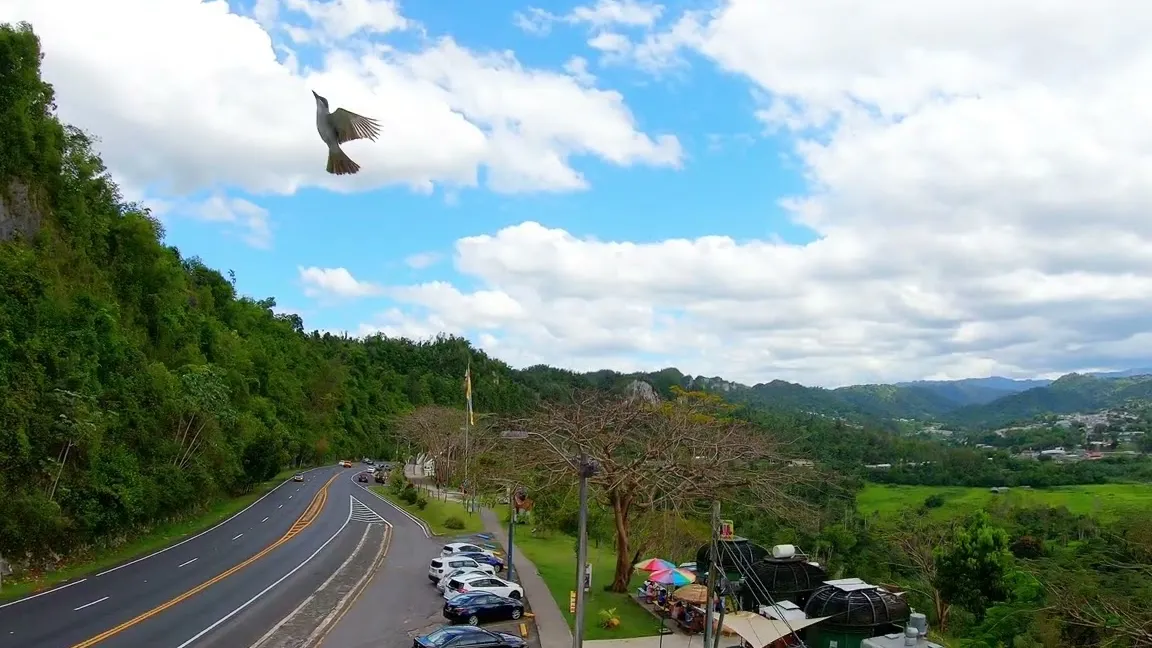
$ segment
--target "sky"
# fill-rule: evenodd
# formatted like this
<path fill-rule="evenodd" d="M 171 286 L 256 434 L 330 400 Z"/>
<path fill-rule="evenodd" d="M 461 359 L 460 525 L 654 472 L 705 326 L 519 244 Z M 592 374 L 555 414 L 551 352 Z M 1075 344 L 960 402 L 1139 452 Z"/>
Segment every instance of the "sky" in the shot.
<path fill-rule="evenodd" d="M 1152 6 L 1126 0 L 887 0 L 870 4 L 851 0 L 591 0 L 583 4 L 554 0 L 0 0 L 0 21 L 29 21 L 43 40 L 43 76 L 56 87 L 59 117 L 90 132 L 125 198 L 147 205 L 166 227 L 166 242 L 235 277 L 242 294 L 275 298 L 279 312 L 299 313 L 308 329 L 422 339 L 443 332 L 466 336 L 490 354 L 518 367 L 542 363 L 574 369 L 650 370 L 666 367 L 748 383 L 781 379 L 819 386 L 996 375 L 1027 377 L 1148 365 L 1152 360 L 1152 44 Z M 339 106 L 380 121 L 381 137 L 344 145 L 363 170 L 352 177 L 325 173 L 326 151 L 316 132 L 312 89 Z"/>

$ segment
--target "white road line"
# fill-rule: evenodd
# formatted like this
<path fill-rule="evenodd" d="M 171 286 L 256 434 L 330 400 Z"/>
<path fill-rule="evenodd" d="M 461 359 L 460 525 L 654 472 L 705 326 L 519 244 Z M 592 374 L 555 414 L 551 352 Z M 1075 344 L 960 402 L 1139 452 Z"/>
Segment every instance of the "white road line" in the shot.
<path fill-rule="evenodd" d="M 260 522 L 262 523 L 266 522 L 269 518 L 270 517 L 266 517 Z"/>
<path fill-rule="evenodd" d="M 377 498 L 384 502 L 404 515 L 412 521 L 419 527 L 426 538 L 431 538 L 432 534 L 430 529 L 425 522 L 417 518 L 392 502 L 369 488 L 362 486 L 353 480 L 354 485 L 370 493 Z"/>
<path fill-rule="evenodd" d="M 198 560 L 198 557 L 197 557 L 178 565 L 178 568 L 182 568 L 182 567 L 190 564 Z"/>
<path fill-rule="evenodd" d="M 283 504 L 282 504 L 277 507 L 279 509 L 283 507 Z"/>
<path fill-rule="evenodd" d="M 232 541 L 234 541 L 238 539 L 244 535 L 243 533 L 237 535 L 232 538 Z"/>
<path fill-rule="evenodd" d="M 106 596 L 86 604 L 80 606 L 74 609 L 74 611 L 78 611 L 83 609 L 97 604 L 106 600 L 110 598 L 109 596 Z"/>
<path fill-rule="evenodd" d="M 291 495 L 289 495 L 289 499 L 290 499 L 294 496 Z"/>
<path fill-rule="evenodd" d="M 301 563 L 240 606 L 177 647 L 178 648 L 186 648 L 242 611 L 306 565 L 340 534 L 348 525 L 351 520 L 352 513 L 350 505 L 348 516 L 342 526 L 315 551 Z"/>
<path fill-rule="evenodd" d="M 204 535 L 214 530 L 239 516 L 276 491 L 283 486 L 291 482 L 291 477 L 278 486 L 259 498 L 251 504 L 232 516 L 202 532 L 173 545 L 171 545 L 159 551 L 99 573 L 94 577 L 99 577 L 163 553 L 171 549 L 179 546 Z M 304 472 L 310 472 L 327 467 L 318 467 Z"/>
<path fill-rule="evenodd" d="M 87 581 L 86 577 L 85 579 L 81 579 L 56 588 L 49 590 L 21 599 L 0 605 L 0 609 L 7 607 L 53 593 L 81 583 Z"/>

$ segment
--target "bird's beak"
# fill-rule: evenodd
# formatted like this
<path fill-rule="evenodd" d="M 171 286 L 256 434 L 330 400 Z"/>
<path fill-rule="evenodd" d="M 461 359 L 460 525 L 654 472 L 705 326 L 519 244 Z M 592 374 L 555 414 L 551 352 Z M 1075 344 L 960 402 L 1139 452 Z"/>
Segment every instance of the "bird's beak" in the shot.
<path fill-rule="evenodd" d="M 312 94 L 315 96 L 313 97 L 319 98 L 319 96 L 313 89 Z"/>

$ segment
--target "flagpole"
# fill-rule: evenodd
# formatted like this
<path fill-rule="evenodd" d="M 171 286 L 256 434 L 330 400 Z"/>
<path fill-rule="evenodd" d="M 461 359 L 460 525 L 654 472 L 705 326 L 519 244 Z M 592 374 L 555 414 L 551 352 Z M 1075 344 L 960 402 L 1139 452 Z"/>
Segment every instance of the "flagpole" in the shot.
<path fill-rule="evenodd" d="M 469 480 L 469 467 L 471 462 L 470 447 L 469 430 L 472 420 L 472 406 L 470 361 L 469 357 L 465 378 L 466 388 L 466 410 L 464 430 L 465 444 L 464 485 L 464 504 L 469 515 L 472 514 L 471 498 L 472 485 Z"/>

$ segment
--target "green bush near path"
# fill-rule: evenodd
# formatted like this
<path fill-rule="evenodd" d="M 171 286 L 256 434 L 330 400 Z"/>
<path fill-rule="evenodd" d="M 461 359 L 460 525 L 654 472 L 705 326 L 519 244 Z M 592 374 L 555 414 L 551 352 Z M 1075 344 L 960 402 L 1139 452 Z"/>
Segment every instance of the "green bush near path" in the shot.
<path fill-rule="evenodd" d="M 593 566 L 592 587 L 586 595 L 585 628 L 585 640 L 630 638 L 657 635 L 659 631 L 659 620 L 633 600 L 631 595 L 604 591 L 604 585 L 610 583 L 615 571 L 615 553 L 612 547 L 598 547 L 590 543 L 588 548 L 589 560 Z M 569 598 L 576 581 L 575 538 L 558 533 L 536 536 L 530 535 L 526 526 L 517 527 L 513 560 L 517 554 L 526 556 L 537 569 L 571 628 L 574 624 L 574 615 L 569 612 Z M 601 626 L 600 611 L 614 609 L 621 624 L 612 630 Z M 641 586 L 644 580 L 643 575 L 636 575 L 630 586 L 630 592 Z"/>
<path fill-rule="evenodd" d="M 180 540 L 203 531 L 236 514 L 303 469 L 290 469 L 255 487 L 251 493 L 240 497 L 218 501 L 197 514 L 162 525 L 117 547 L 96 552 L 60 569 L 47 573 L 5 577 L 0 592 L 0 601 L 15 599 L 47 589 L 65 581 L 101 571 L 140 556 L 155 552 Z"/>
<path fill-rule="evenodd" d="M 463 504 L 453 501 L 446 501 L 434 499 L 416 499 L 410 503 L 388 486 L 374 485 L 370 488 L 389 501 L 427 524 L 433 533 L 440 535 L 467 535 L 483 532 L 483 522 L 478 512 L 468 513 Z M 458 525 L 449 523 L 450 518 L 455 518 L 461 522 L 460 528 L 452 528 Z M 422 508 L 419 503 L 425 503 Z"/>

